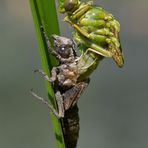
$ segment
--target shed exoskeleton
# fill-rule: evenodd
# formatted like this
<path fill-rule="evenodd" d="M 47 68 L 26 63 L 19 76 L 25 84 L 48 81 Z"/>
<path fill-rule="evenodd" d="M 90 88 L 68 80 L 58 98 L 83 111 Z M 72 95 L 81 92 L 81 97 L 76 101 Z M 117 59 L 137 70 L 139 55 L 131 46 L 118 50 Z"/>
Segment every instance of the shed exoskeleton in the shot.
<path fill-rule="evenodd" d="M 83 69 L 85 69 L 89 63 L 89 62 L 84 63 L 80 64 L 83 60 L 84 56 L 78 57 L 76 53 L 74 43 L 71 39 L 55 35 L 52 36 L 54 44 L 53 48 L 51 48 L 49 40 L 45 32 L 43 30 L 43 34 L 46 40 L 49 51 L 52 54 L 59 60 L 59 65 L 55 67 L 53 67 L 51 73 L 51 77 L 49 78 L 47 74 L 42 70 L 36 70 L 34 71 L 40 73 L 43 78 L 48 81 L 51 82 L 53 87 L 56 99 L 57 105 L 57 110 L 50 104 L 41 97 L 32 91 L 31 92 L 32 95 L 43 102 L 48 105 L 49 109 L 53 112 L 54 115 L 61 119 L 65 142 L 66 143 L 66 147 L 75 148 L 77 144 L 77 142 L 79 135 L 79 119 L 77 102 L 79 98 L 82 94 L 88 85 L 89 83 L 89 78 L 85 76 L 84 78 L 79 79 L 83 72 L 82 68 Z M 81 65 L 82 67 L 79 66 Z"/>

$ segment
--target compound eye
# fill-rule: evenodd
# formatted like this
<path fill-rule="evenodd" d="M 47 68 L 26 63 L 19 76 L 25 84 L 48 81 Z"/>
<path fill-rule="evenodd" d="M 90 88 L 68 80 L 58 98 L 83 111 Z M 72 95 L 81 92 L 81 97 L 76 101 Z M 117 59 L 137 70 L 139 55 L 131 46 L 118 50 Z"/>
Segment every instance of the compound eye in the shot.
<path fill-rule="evenodd" d="M 61 47 L 60 51 L 59 49 L 59 55 L 60 53 L 61 57 L 65 58 L 69 58 L 71 51 L 70 49 L 65 47 Z"/>
<path fill-rule="evenodd" d="M 66 49 L 63 47 L 60 49 L 63 51 Z"/>
<path fill-rule="evenodd" d="M 78 5 L 78 0 L 65 0 L 64 5 L 65 10 L 70 12 L 74 10 Z"/>

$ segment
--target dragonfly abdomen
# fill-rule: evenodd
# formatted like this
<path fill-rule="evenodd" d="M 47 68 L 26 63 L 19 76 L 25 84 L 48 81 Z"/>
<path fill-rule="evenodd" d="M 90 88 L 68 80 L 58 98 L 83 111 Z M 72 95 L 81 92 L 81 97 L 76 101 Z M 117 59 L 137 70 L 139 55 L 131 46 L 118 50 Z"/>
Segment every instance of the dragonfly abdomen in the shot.
<path fill-rule="evenodd" d="M 67 148 L 76 148 L 77 143 L 79 136 L 79 131 L 80 127 L 79 122 L 78 107 L 76 103 L 74 106 L 66 111 L 65 110 L 65 115 L 63 119 L 62 118 L 63 124 L 63 128 L 64 136 L 66 147 Z"/>

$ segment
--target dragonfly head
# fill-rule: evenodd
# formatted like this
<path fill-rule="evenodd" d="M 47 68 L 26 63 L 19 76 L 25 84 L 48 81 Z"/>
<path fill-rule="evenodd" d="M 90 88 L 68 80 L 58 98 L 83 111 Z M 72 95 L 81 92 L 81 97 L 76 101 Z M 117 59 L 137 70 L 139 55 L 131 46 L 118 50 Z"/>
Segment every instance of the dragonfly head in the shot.
<path fill-rule="evenodd" d="M 54 50 L 57 51 L 55 52 L 61 56 L 61 57 L 66 59 L 70 57 L 73 58 L 71 57 L 75 58 L 76 54 L 74 47 L 74 43 L 71 39 L 64 37 L 56 35 L 52 35 L 54 43 Z"/>
<path fill-rule="evenodd" d="M 79 0 L 65 0 L 62 2 L 60 2 L 59 7 L 59 11 L 62 13 L 66 13 L 64 12 L 68 13 L 71 13 L 75 11 L 79 6 L 80 2 Z"/>

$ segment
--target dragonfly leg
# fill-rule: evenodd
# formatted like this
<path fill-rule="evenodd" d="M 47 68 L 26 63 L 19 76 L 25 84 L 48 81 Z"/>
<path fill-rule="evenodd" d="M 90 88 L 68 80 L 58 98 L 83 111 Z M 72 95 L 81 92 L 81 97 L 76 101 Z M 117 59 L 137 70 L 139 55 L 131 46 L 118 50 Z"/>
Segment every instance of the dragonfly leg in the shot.
<path fill-rule="evenodd" d="M 48 36 L 44 30 L 43 26 L 40 27 L 42 33 L 43 33 L 44 38 L 45 38 L 48 49 L 51 51 L 53 50 L 51 47 L 50 41 L 48 37 Z"/>
<path fill-rule="evenodd" d="M 53 67 L 51 71 L 50 83 L 51 82 L 52 84 L 55 80 L 56 82 L 57 76 L 57 68 L 55 67 Z"/>
<path fill-rule="evenodd" d="M 77 40 L 75 41 L 81 44 L 83 44 L 87 46 L 87 47 L 91 49 L 90 51 L 91 51 L 99 55 L 101 55 L 105 57 L 112 57 L 112 53 L 109 51 L 98 45 L 94 43 L 93 43 L 87 39 L 83 38 L 80 38 L 80 37 L 76 35 L 75 37 L 74 35 L 74 39 Z"/>
<path fill-rule="evenodd" d="M 37 99 L 41 101 L 48 106 L 48 107 L 53 114 L 58 118 L 62 118 L 63 116 L 62 117 L 60 113 L 59 115 L 59 112 L 52 106 L 54 105 L 49 104 L 45 99 L 39 96 L 32 90 L 30 90 L 31 95 L 32 95 Z"/>
<path fill-rule="evenodd" d="M 54 105 L 49 104 L 45 99 L 39 96 L 32 90 L 30 92 L 33 96 L 39 100 L 40 100 L 45 104 L 46 104 L 52 113 L 58 118 L 63 118 L 64 116 L 65 110 L 68 110 L 69 108 L 74 106 L 77 102 L 77 101 L 88 85 L 89 83 L 89 77 L 88 79 L 82 82 L 80 82 L 70 89 L 66 90 L 62 95 L 60 91 L 57 91 L 55 94 L 55 95 L 58 107 L 58 111 L 52 106 Z"/>
<path fill-rule="evenodd" d="M 90 9 L 91 9 L 92 2 L 89 2 L 85 4 L 84 3 L 74 12 L 73 13 L 71 17 L 72 20 L 74 20 L 78 19 L 83 15 Z"/>
<path fill-rule="evenodd" d="M 50 78 L 48 76 L 44 71 L 40 69 L 36 69 L 35 71 L 34 69 L 34 73 L 38 73 L 46 80 L 50 82 Z"/>
<path fill-rule="evenodd" d="M 44 70 L 38 69 L 33 72 L 38 73 L 43 77 L 43 78 L 49 82 L 53 83 L 57 78 L 57 68 L 55 67 L 54 66 L 51 72 L 51 76 L 49 79 L 48 75 L 43 71 Z"/>
<path fill-rule="evenodd" d="M 43 36 L 46 42 L 48 50 L 50 51 L 48 52 L 57 57 L 58 57 L 58 55 L 56 51 L 51 47 L 51 44 L 47 34 L 44 30 L 43 26 L 41 26 L 41 30 L 43 34 Z M 54 36 L 53 34 L 52 38 Z"/>
<path fill-rule="evenodd" d="M 57 91 L 55 94 L 56 99 L 58 107 L 59 112 L 59 116 L 62 117 L 64 117 L 64 113 L 65 111 L 63 103 L 63 98 L 60 92 L 61 91 Z"/>

